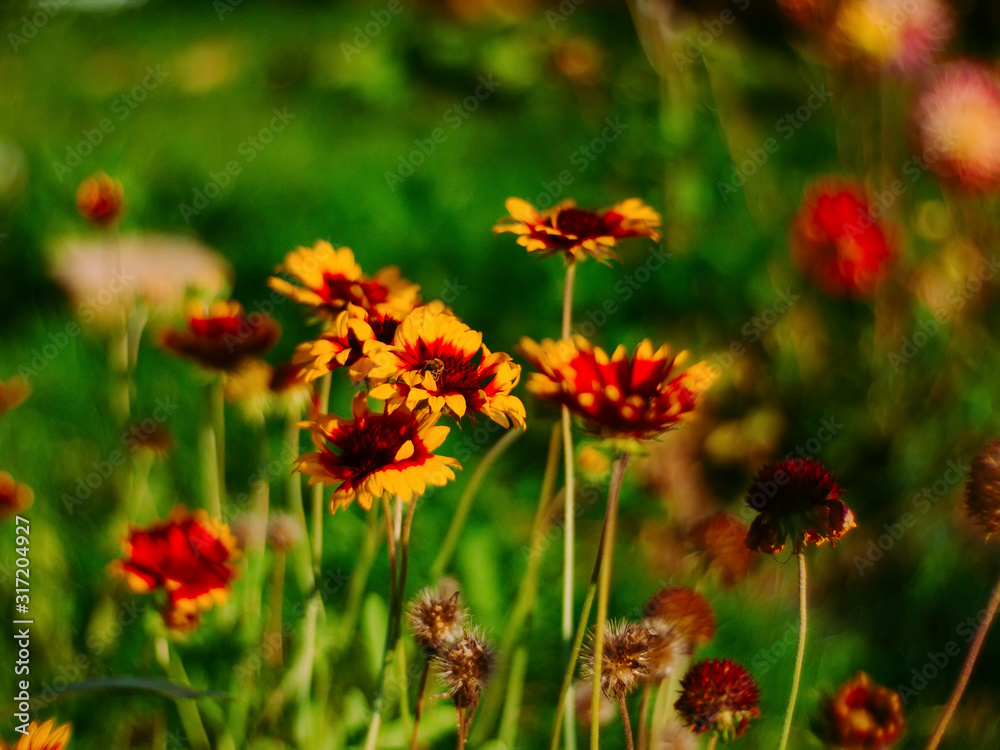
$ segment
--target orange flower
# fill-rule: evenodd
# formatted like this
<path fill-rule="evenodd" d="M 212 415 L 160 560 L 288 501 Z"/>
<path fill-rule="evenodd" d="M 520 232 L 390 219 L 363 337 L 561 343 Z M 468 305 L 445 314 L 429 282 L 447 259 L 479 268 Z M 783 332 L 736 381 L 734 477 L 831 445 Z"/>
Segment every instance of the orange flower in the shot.
<path fill-rule="evenodd" d="M 591 256 L 602 263 L 617 258 L 614 249 L 617 240 L 633 237 L 647 237 L 657 242 L 661 237 L 656 228 L 661 225 L 661 215 L 637 198 L 628 199 L 602 211 L 577 208 L 574 200 L 566 200 L 549 209 L 540 212 L 524 199 L 511 197 L 504 204 L 511 217 L 498 223 L 492 230 L 497 233 L 510 232 L 520 235 L 517 241 L 530 253 L 536 252 L 544 256 L 562 252 L 568 261 L 582 261 Z"/>
<path fill-rule="evenodd" d="M 373 500 L 387 493 L 398 495 L 403 501 L 409 501 L 414 494 L 422 495 L 428 485 L 442 486 L 455 478 L 452 468 L 461 468 L 454 458 L 437 455 L 432 452 L 444 441 L 450 429 L 435 424 L 440 415 L 434 412 L 424 412 L 418 416 L 402 406 L 391 412 L 375 413 L 368 408 L 366 394 L 362 392 L 355 396 L 352 407 L 353 419 L 342 419 L 334 415 L 319 415 L 316 421 L 302 424 L 312 430 L 314 442 L 319 451 L 300 456 L 294 469 L 310 476 L 310 483 L 336 484 L 331 501 L 331 511 L 347 507 L 356 500 L 365 509 L 370 508 Z"/>
<path fill-rule="evenodd" d="M 318 317 L 330 319 L 350 303 L 368 310 L 403 317 L 419 303 L 419 287 L 401 277 L 398 268 L 394 266 L 383 268 L 372 277 L 363 274 L 360 265 L 356 263 L 353 251 L 346 247 L 335 250 L 329 242 L 320 240 L 311 248 L 301 247 L 287 254 L 278 271 L 290 275 L 296 284 L 277 277 L 270 278 L 268 283 L 271 288 L 302 304 L 309 306 Z"/>
<path fill-rule="evenodd" d="M 27 733 L 22 735 L 13 748 L 13 750 L 62 750 L 68 744 L 72 731 L 72 726 L 68 723 L 56 728 L 54 719 L 50 719 L 39 726 L 38 721 L 32 721 L 28 728 Z M 6 750 L 8 746 L 0 741 L 0 746 Z"/>
<path fill-rule="evenodd" d="M 27 485 L 17 483 L 9 473 L 0 471 L 0 519 L 10 516 L 20 514 L 32 505 L 34 497 L 33 490 Z"/>
<path fill-rule="evenodd" d="M 260 356 L 271 349 L 280 338 L 281 330 L 277 322 L 268 316 L 255 312 L 247 316 L 238 301 L 215 301 L 207 311 L 201 303 L 195 303 L 188 309 L 188 330 L 165 330 L 160 337 L 160 343 L 175 354 L 193 361 L 206 368 L 232 372 L 249 359 Z"/>
<path fill-rule="evenodd" d="M 644 606 L 644 624 L 655 632 L 662 633 L 673 630 L 684 645 L 686 653 L 692 653 L 694 649 L 711 641 L 716 632 L 716 618 L 711 604 L 703 595 L 688 587 L 679 585 L 662 588 Z"/>
<path fill-rule="evenodd" d="M 123 187 L 119 180 L 110 178 L 107 174 L 100 172 L 83 181 L 78 188 L 76 198 L 77 209 L 90 222 L 99 226 L 106 226 L 118 219 L 121 214 L 123 205 Z"/>
<path fill-rule="evenodd" d="M 124 544 L 125 559 L 112 562 L 112 572 L 122 577 L 132 591 L 145 594 L 161 588 L 167 594 L 168 603 L 163 616 L 171 628 L 188 629 L 198 624 L 201 613 L 226 600 L 231 582 L 237 575 L 234 565 L 237 543 L 228 526 L 201 510 L 190 513 L 182 506 L 177 506 L 168 521 L 155 523 L 146 529 L 132 528 Z"/>
<path fill-rule="evenodd" d="M 22 403 L 27 399 L 31 392 L 30 384 L 22 378 L 15 376 L 6 381 L 0 381 L 0 417 Z"/>
<path fill-rule="evenodd" d="M 905 728 L 905 721 L 902 698 L 897 691 L 874 684 L 866 673 L 860 671 L 824 701 L 819 727 L 824 738 L 831 746 L 845 750 L 889 750 L 902 735 Z"/>
<path fill-rule="evenodd" d="M 575 336 L 572 342 L 544 340 L 539 344 L 527 338 L 522 339 L 521 348 L 538 372 L 529 374 L 528 390 L 537 396 L 568 406 L 573 413 L 582 418 L 591 431 L 610 438 L 648 439 L 674 428 L 694 410 L 698 398 L 714 379 L 707 364 L 700 363 L 678 374 L 676 370 L 686 356 L 686 351 L 673 358 L 667 345 L 655 351 L 649 340 L 643 340 L 629 358 L 623 346 L 619 346 L 611 357 L 581 336 Z"/>
<path fill-rule="evenodd" d="M 347 309 L 338 313 L 329 329 L 323 333 L 319 339 L 301 344 L 296 348 L 293 363 L 303 368 L 303 377 L 308 381 L 314 380 L 339 367 L 348 367 L 352 382 L 358 383 L 366 378 L 373 365 L 367 355 L 371 354 L 375 343 L 391 344 L 401 321 L 389 313 L 371 312 L 348 302 Z"/>
<path fill-rule="evenodd" d="M 373 397 L 388 400 L 390 410 L 402 403 L 412 411 L 426 404 L 433 412 L 444 412 L 458 421 L 469 412 L 481 414 L 508 428 L 511 421 L 523 428 L 526 414 L 522 401 L 510 393 L 520 380 L 520 367 L 505 353 L 492 353 L 482 342 L 482 334 L 471 329 L 439 304 L 420 307 L 406 318 L 396 331 L 391 345 L 373 348 L 370 355 L 374 364 L 367 376 L 375 386 L 370 393 Z"/>

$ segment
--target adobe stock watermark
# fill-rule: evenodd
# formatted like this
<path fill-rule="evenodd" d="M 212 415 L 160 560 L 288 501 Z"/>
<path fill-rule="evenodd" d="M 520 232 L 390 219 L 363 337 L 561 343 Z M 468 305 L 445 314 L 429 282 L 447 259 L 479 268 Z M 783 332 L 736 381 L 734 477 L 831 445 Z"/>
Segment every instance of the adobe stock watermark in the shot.
<path fill-rule="evenodd" d="M 948 494 L 957 485 L 961 484 L 971 469 L 970 465 L 964 465 L 957 459 L 947 461 L 947 467 L 941 477 L 912 497 L 911 502 L 915 512 L 905 511 L 894 521 L 883 524 L 884 534 L 869 539 L 864 554 L 855 554 L 853 561 L 860 576 L 864 576 L 879 561 L 905 536 L 909 529 L 917 525 L 919 516 L 926 514 L 937 502 Z"/>
<path fill-rule="evenodd" d="M 725 203 L 728 199 L 728 195 L 736 193 L 757 171 L 765 165 L 772 155 L 780 151 L 781 143 L 776 138 L 768 136 L 760 146 L 746 150 L 746 158 L 733 166 L 729 177 L 724 181 L 716 181 L 716 188 Z M 810 87 L 811 92 L 805 103 L 777 120 L 773 129 L 787 141 L 804 125 L 810 120 L 814 113 L 820 110 L 833 95 L 824 85 Z"/>
<path fill-rule="evenodd" d="M 691 65 L 702 56 L 704 49 L 708 47 L 723 34 L 726 28 L 735 21 L 737 16 L 732 9 L 726 8 L 720 12 L 718 18 L 702 20 L 703 29 L 699 30 L 697 34 L 688 34 L 684 49 L 673 54 L 672 58 L 678 70 L 682 71 Z M 745 11 L 750 5 L 750 0 L 730 0 L 740 12 Z"/>
<path fill-rule="evenodd" d="M 237 147 L 237 154 L 243 157 L 242 162 L 230 159 L 221 170 L 208 172 L 209 181 L 204 185 L 193 189 L 191 205 L 180 203 L 178 209 L 186 224 L 190 224 L 191 218 L 197 216 L 215 199 L 221 194 L 222 189 L 228 186 L 236 176 L 242 172 L 244 166 L 253 162 L 262 151 L 273 141 L 276 134 L 282 132 L 297 116 L 288 112 L 286 106 L 280 110 L 275 107 L 272 111 L 273 115 L 268 123 L 255 134 L 247 137 Z"/>
<path fill-rule="evenodd" d="M 441 127 L 435 127 L 427 137 L 414 139 L 415 148 L 408 154 L 398 156 L 399 164 L 394 171 L 384 171 L 384 177 L 389 188 L 392 192 L 408 178 L 448 139 L 450 132 Z M 458 129 L 502 84 L 491 74 L 478 76 L 479 84 L 472 94 L 450 106 L 443 112 L 442 119 L 445 124 L 449 125 L 452 132 Z"/>
<path fill-rule="evenodd" d="M 219 20 L 224 20 L 225 15 L 232 12 L 243 3 L 243 0 L 213 0 L 213 9 L 215 10 Z"/>
<path fill-rule="evenodd" d="M 562 0 L 555 10 L 551 9 L 547 10 L 545 15 L 553 31 L 557 29 L 558 25 L 566 21 L 586 0 Z"/>
<path fill-rule="evenodd" d="M 92 128 L 84 128 L 81 132 L 81 140 L 75 144 L 66 147 L 66 155 L 63 161 L 53 161 L 51 165 L 59 182 L 81 165 L 107 137 L 116 131 L 118 123 L 124 121 L 147 97 L 151 92 L 158 88 L 169 73 L 162 70 L 161 64 L 154 66 L 146 66 L 146 73 L 141 82 L 116 98 L 112 103 L 110 109 L 115 118 L 107 117 L 103 118 Z"/>
<path fill-rule="evenodd" d="M 40 29 L 44 28 L 59 11 L 71 1 L 69 0 L 38 0 L 37 5 L 39 9 L 29 16 L 25 15 L 21 17 L 22 24 L 19 29 L 20 34 L 13 31 L 8 33 L 8 39 L 15 54 L 19 53 L 20 49 L 24 46 L 39 33 Z"/>
<path fill-rule="evenodd" d="M 589 338 L 607 323 L 608 319 L 620 311 L 619 302 L 624 302 L 632 298 L 638 290 L 643 287 L 673 254 L 665 252 L 660 246 L 654 246 L 650 250 L 645 261 L 639 266 L 623 275 L 612 287 L 615 295 L 607 297 L 600 305 L 587 309 L 584 314 L 585 319 L 573 327 L 573 333 Z"/>
<path fill-rule="evenodd" d="M 340 43 L 340 49 L 346 61 L 352 62 L 352 58 L 369 45 L 374 38 L 378 36 L 403 9 L 402 0 L 390 0 L 382 9 L 374 9 L 369 12 L 371 19 L 362 24 L 357 24 L 352 29 L 355 33 L 352 39 L 353 44 L 345 42 Z"/>

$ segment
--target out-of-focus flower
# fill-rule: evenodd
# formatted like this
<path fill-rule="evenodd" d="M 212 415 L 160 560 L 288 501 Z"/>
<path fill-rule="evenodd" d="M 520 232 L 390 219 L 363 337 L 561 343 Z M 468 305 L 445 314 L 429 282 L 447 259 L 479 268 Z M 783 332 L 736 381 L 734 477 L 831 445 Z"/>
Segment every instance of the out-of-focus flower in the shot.
<path fill-rule="evenodd" d="M 955 321 L 974 315 L 977 309 L 987 302 L 988 294 L 979 295 L 988 280 L 994 275 L 995 271 L 990 261 L 974 243 L 965 237 L 954 237 L 943 244 L 936 253 L 922 260 L 914 270 L 908 284 L 914 295 L 932 314 L 938 322 Z"/>
<path fill-rule="evenodd" d="M 600 683 L 602 692 L 609 697 L 614 698 L 630 693 L 637 685 L 651 676 L 653 667 L 653 648 L 658 636 L 646 626 L 637 623 L 623 622 L 618 623 L 608 622 L 605 627 L 605 635 L 601 665 Z M 593 677 L 595 656 L 592 643 L 587 651 L 583 656 L 583 667 L 582 672 L 585 678 Z"/>
<path fill-rule="evenodd" d="M 519 235 L 517 242 L 526 248 L 527 252 L 546 256 L 562 252 L 567 261 L 581 261 L 591 257 L 605 263 L 617 258 L 614 248 L 618 240 L 633 237 L 647 237 L 657 242 L 661 237 L 657 229 L 662 223 L 660 215 L 637 198 L 628 199 L 608 209 L 599 211 L 578 208 L 573 200 L 565 200 L 554 207 L 540 212 L 525 200 L 511 197 L 504 203 L 510 217 L 499 222 L 494 228 L 495 233 L 510 232 Z"/>
<path fill-rule="evenodd" d="M 492 673 L 495 657 L 494 651 L 479 632 L 465 629 L 461 637 L 435 658 L 434 663 L 457 708 L 462 709 L 475 707 Z"/>
<path fill-rule="evenodd" d="M 698 592 L 686 586 L 676 585 L 666 587 L 658 591 L 646 604 L 643 611 L 645 624 L 656 632 L 667 632 L 672 630 L 684 645 L 684 651 L 689 655 L 698 647 L 707 643 L 715 636 L 716 620 L 713 608 L 708 600 Z"/>
<path fill-rule="evenodd" d="M 581 477 L 590 482 L 596 483 L 606 480 L 609 475 L 611 467 L 611 459 L 604 451 L 593 445 L 585 445 L 578 452 L 576 458 L 576 464 Z"/>
<path fill-rule="evenodd" d="M 416 643 L 422 647 L 426 653 L 431 655 L 440 653 L 444 647 L 460 638 L 463 631 L 463 625 L 467 617 L 467 612 L 461 603 L 458 591 L 448 591 L 443 587 L 436 590 L 426 588 L 422 590 L 410 605 L 406 615 Z"/>
<path fill-rule="evenodd" d="M 227 401 L 237 404 L 248 419 L 258 423 L 263 421 L 264 413 L 269 410 L 273 395 L 271 388 L 273 369 L 268 363 L 258 359 L 248 359 L 241 363 L 236 370 L 228 374 L 224 380 L 224 396 Z"/>
<path fill-rule="evenodd" d="M 28 509 L 32 505 L 34 498 L 34 493 L 28 485 L 17 483 L 9 473 L 0 470 L 0 520 L 7 517 L 17 515 Z"/>
<path fill-rule="evenodd" d="M 31 393 L 31 387 L 29 382 L 20 377 L 16 376 L 4 381 L 0 381 L 0 416 L 2 416 L 12 409 L 24 402 Z"/>
<path fill-rule="evenodd" d="M 649 339 L 642 341 L 630 357 L 622 345 L 610 356 L 581 336 L 575 336 L 572 341 L 545 339 L 540 344 L 527 338 L 522 339 L 521 348 L 537 372 L 529 374 L 527 388 L 534 395 L 566 405 L 572 413 L 582 418 L 590 431 L 607 438 L 649 439 L 675 427 L 694 410 L 698 398 L 714 379 L 707 364 L 700 363 L 677 374 L 677 369 L 686 357 L 686 351 L 673 357 L 667 345 L 655 351 Z"/>
<path fill-rule="evenodd" d="M 172 433 L 163 422 L 151 417 L 134 422 L 126 429 L 123 439 L 125 447 L 134 452 L 147 453 L 153 457 L 158 458 L 166 457 L 174 448 L 176 443 Z"/>
<path fill-rule="evenodd" d="M 151 313 L 166 316 L 182 311 L 190 295 L 213 297 L 221 293 L 229 283 L 232 272 L 226 261 L 211 249 L 189 238 L 151 235 L 126 235 L 119 239 L 69 240 L 58 250 L 51 268 L 51 276 L 68 294 L 77 317 L 87 324 L 106 325 L 129 313 L 138 305 L 148 307 Z"/>
<path fill-rule="evenodd" d="M 935 55 L 945 47 L 954 33 L 954 24 L 949 7 L 941 0 L 847 0 L 840 5 L 835 24 L 836 42 L 842 54 L 848 57 L 859 56 L 873 66 L 905 75 L 914 75 L 931 63 Z"/>
<path fill-rule="evenodd" d="M 92 223 L 98 226 L 106 226 L 117 220 L 121 216 L 123 205 L 123 187 L 119 180 L 113 179 L 103 172 L 99 172 L 83 181 L 78 188 L 76 196 L 76 203 L 79 213 Z"/>
<path fill-rule="evenodd" d="M 592 684 L 591 680 L 578 680 L 573 686 L 573 697 L 576 709 L 576 717 L 579 724 L 586 728 L 590 727 L 592 697 L 593 695 Z M 601 691 L 597 719 L 601 727 L 608 724 L 618 715 L 617 706 Z"/>
<path fill-rule="evenodd" d="M 274 319 L 257 312 L 246 315 L 240 302 L 219 300 L 206 309 L 202 303 L 196 302 L 189 306 L 187 317 L 187 329 L 167 329 L 160 334 L 160 343 L 176 355 L 189 359 L 206 368 L 225 371 L 233 371 L 252 358 L 258 357 L 270 350 L 277 342 L 281 334 L 281 328 Z"/>
<path fill-rule="evenodd" d="M 286 552 L 293 548 L 304 536 L 304 530 L 299 520 L 293 516 L 286 513 L 276 513 L 269 519 L 266 530 L 266 537 L 268 545 L 277 552 Z"/>
<path fill-rule="evenodd" d="M 72 725 L 67 723 L 57 727 L 54 719 L 50 719 L 40 725 L 35 720 L 30 723 L 25 734 L 22 734 L 12 750 L 62 750 L 68 745 L 72 732 Z M 0 748 L 7 750 L 8 746 L 0 740 Z"/>
<path fill-rule="evenodd" d="M 401 406 L 390 413 L 373 413 L 368 407 L 366 394 L 362 392 L 355 396 L 352 409 L 353 419 L 342 419 L 334 415 L 319 415 L 316 421 L 304 423 L 312 432 L 318 451 L 300 456 L 295 470 L 310 476 L 310 483 L 336 484 L 331 500 L 331 511 L 346 507 L 356 500 L 365 510 L 386 492 L 396 495 L 408 502 L 414 494 L 423 495 L 427 485 L 442 486 L 455 478 L 453 468 L 461 468 L 454 458 L 433 454 L 449 433 L 449 428 L 436 425 L 440 413 L 425 411 L 418 415 Z"/>
<path fill-rule="evenodd" d="M 902 698 L 897 691 L 874 684 L 866 673 L 860 672 L 839 687 L 835 694 L 827 698 L 823 705 L 819 722 L 819 732 L 827 744 L 841 750 L 889 750 L 903 734 L 905 727 L 905 718 Z"/>
<path fill-rule="evenodd" d="M 283 264 L 276 270 L 291 277 L 295 284 L 275 276 L 269 279 L 269 287 L 310 308 L 317 317 L 331 319 L 351 303 L 369 311 L 388 314 L 400 318 L 409 313 L 419 302 L 419 287 L 402 278 L 397 267 L 392 266 L 381 269 L 372 277 L 365 275 L 350 248 L 334 249 L 330 243 L 320 239 L 312 248 L 300 247 L 286 255 Z"/>
<path fill-rule="evenodd" d="M 472 329 L 449 312 L 421 307 L 406 318 L 396 331 L 392 343 L 373 350 L 371 357 L 375 364 L 367 376 L 375 386 L 371 391 L 372 397 L 388 400 L 389 410 L 402 403 L 411 411 L 426 406 L 432 411 L 446 413 L 457 421 L 468 413 L 482 414 L 507 428 L 512 423 L 524 427 L 526 413 L 523 403 L 510 393 L 519 381 L 521 369 L 506 353 L 492 353 L 482 342 L 482 334 Z"/>
<path fill-rule="evenodd" d="M 270 387 L 273 394 L 287 409 L 291 409 L 296 414 L 300 414 L 305 407 L 315 396 L 315 391 L 311 385 L 303 367 L 292 362 L 283 362 L 274 367 Z"/>
<path fill-rule="evenodd" d="M 778 0 L 778 5 L 782 11 L 797 23 L 805 27 L 818 27 L 829 18 L 829 12 L 834 0 Z"/>
<path fill-rule="evenodd" d="M 791 230 L 791 240 L 793 259 L 808 279 L 831 296 L 863 297 L 872 295 L 885 274 L 894 254 L 887 230 L 869 211 L 867 192 L 858 184 L 832 182 L 827 180 L 816 184 L 808 190 Z"/>
<path fill-rule="evenodd" d="M 813 459 L 792 458 L 770 463 L 761 468 L 752 482 L 748 492 L 747 502 L 758 514 L 751 524 L 745 541 L 750 549 L 770 554 L 780 553 L 790 535 L 796 552 L 804 545 L 838 541 L 845 533 L 856 526 L 853 512 L 839 499 L 841 489 L 831 471 Z"/>
<path fill-rule="evenodd" d="M 988 538 L 1000 532 L 1000 439 L 991 442 L 973 459 L 965 493 L 966 508 L 970 517 L 980 525 Z"/>
<path fill-rule="evenodd" d="M 1000 183 L 1000 129 L 996 126 L 1000 118 L 1000 80 L 994 70 L 976 62 L 963 61 L 943 67 L 918 97 L 913 114 L 923 161 L 936 174 L 961 189 L 974 192 L 994 191 Z"/>
<path fill-rule="evenodd" d="M 353 382 L 358 383 L 366 378 L 374 364 L 370 357 L 377 342 L 390 346 L 402 320 L 389 313 L 371 312 L 348 302 L 347 308 L 338 314 L 328 329 L 316 340 L 303 343 L 296 348 L 293 363 L 302 367 L 304 376 L 308 380 L 314 380 L 337 368 L 346 367 Z"/>
<path fill-rule="evenodd" d="M 146 529 L 132 528 L 124 542 L 125 559 L 112 562 L 112 572 L 122 577 L 132 591 L 145 594 L 161 588 L 169 600 L 163 616 L 170 627 L 186 630 L 198 624 L 201 613 L 225 601 L 229 594 L 230 584 L 236 575 L 234 560 L 236 553 L 236 540 L 226 525 L 201 510 L 189 512 L 182 505 L 173 511 L 169 520 L 155 523 Z"/>
<path fill-rule="evenodd" d="M 750 721 L 759 717 L 759 688 L 752 676 L 739 664 L 728 659 L 707 659 L 692 665 L 681 681 L 681 696 L 674 705 L 684 723 L 695 733 L 710 731 L 717 732 L 728 741 L 744 734 Z"/>
<path fill-rule="evenodd" d="M 570 80 L 577 84 L 586 86 L 595 85 L 602 79 L 604 71 L 603 55 L 601 49 L 591 40 L 585 37 L 574 37 L 557 42 L 552 54 L 553 61 L 557 69 Z"/>
<path fill-rule="evenodd" d="M 710 569 L 717 569 L 724 586 L 732 587 L 747 577 L 755 556 L 745 542 L 749 528 L 734 516 L 726 514 L 716 514 L 701 521 L 690 531 L 690 538 L 693 544 L 703 552 Z"/>

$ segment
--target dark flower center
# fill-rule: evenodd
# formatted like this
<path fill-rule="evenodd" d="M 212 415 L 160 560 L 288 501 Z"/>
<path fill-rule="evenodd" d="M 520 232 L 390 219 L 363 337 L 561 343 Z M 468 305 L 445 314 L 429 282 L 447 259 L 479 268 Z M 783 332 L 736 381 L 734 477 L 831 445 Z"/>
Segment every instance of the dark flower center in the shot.
<path fill-rule="evenodd" d="M 189 321 L 189 325 L 192 332 L 199 336 L 216 338 L 228 335 L 233 336 L 238 334 L 244 323 L 244 319 L 237 317 L 217 317 L 215 318 L 194 318 Z"/>
<path fill-rule="evenodd" d="M 407 440 L 415 438 L 412 429 L 413 425 L 408 414 L 402 414 L 398 411 L 391 414 L 372 414 L 359 426 L 355 426 L 341 446 L 341 462 L 355 469 L 358 473 L 367 474 L 390 465 L 394 462 L 396 454 Z"/>
<path fill-rule="evenodd" d="M 367 280 L 350 280 L 342 275 L 334 275 L 326 273 L 323 278 L 323 285 L 319 292 L 328 306 L 339 309 L 350 303 L 357 305 L 367 310 L 372 310 L 375 305 L 385 302 L 389 295 L 389 289 L 378 282 Z"/>
<path fill-rule="evenodd" d="M 556 228 L 562 232 L 580 237 L 594 237 L 604 235 L 607 230 L 602 216 L 592 211 L 578 208 L 568 208 L 559 212 L 556 218 Z"/>

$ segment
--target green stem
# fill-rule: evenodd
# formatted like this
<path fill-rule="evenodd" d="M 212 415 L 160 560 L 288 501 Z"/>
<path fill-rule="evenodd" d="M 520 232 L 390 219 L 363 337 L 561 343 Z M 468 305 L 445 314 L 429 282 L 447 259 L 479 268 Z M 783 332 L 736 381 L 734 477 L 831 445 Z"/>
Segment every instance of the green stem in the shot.
<path fill-rule="evenodd" d="M 639 726 L 637 742 L 638 741 L 639 750 L 647 750 L 649 746 L 649 734 L 648 730 L 650 705 L 650 697 L 652 689 L 652 683 L 647 681 L 643 684 L 638 715 Z"/>
<path fill-rule="evenodd" d="M 194 750 L 210 750 L 210 743 L 196 703 L 194 699 L 176 699 L 176 704 L 181 723 L 188 740 Z M 172 681 L 190 689 L 191 685 L 178 653 L 169 644 L 164 636 L 157 636 L 155 647 L 158 660 Z"/>
<path fill-rule="evenodd" d="M 706 750 L 715 750 L 717 746 L 719 736 L 717 733 L 713 733 L 709 740 Z"/>
<path fill-rule="evenodd" d="M 473 472 L 455 508 L 450 525 L 430 570 L 430 580 L 437 581 L 450 563 L 460 538 L 474 499 L 488 471 L 513 442 L 523 434 L 524 430 L 519 427 L 509 431 L 488 450 Z"/>
<path fill-rule="evenodd" d="M 221 383 L 221 376 L 215 376 L 212 381 L 207 384 L 205 393 L 206 403 L 205 421 L 202 430 L 200 452 L 202 490 L 204 497 L 205 508 L 211 516 L 218 518 L 222 515 L 221 510 L 222 498 L 220 494 L 219 462 L 218 458 L 219 452 L 218 444 L 219 438 L 216 432 L 214 415 L 215 411 L 215 396 L 216 386 Z"/>
<path fill-rule="evenodd" d="M 574 619 L 573 615 L 574 595 L 575 543 L 575 468 L 572 435 L 572 422 L 569 410 L 564 404 L 561 414 L 563 441 L 565 488 L 562 612 L 561 631 L 564 653 L 568 655 L 572 643 Z M 576 268 L 576 263 L 570 263 L 566 270 L 562 314 L 561 339 L 569 341 L 572 319 L 572 302 Z M 575 718 L 575 703 L 571 700 L 565 707 L 565 733 L 567 750 L 576 750 Z"/>
<path fill-rule="evenodd" d="M 264 636 L 262 645 L 266 654 L 269 647 L 271 651 L 271 663 L 278 668 L 282 666 L 283 654 L 282 616 L 286 560 L 286 553 L 280 550 L 275 552 L 271 583 L 272 597 L 269 624 Z"/>
<path fill-rule="evenodd" d="M 324 489 L 324 483 L 318 482 L 312 487 L 312 544 L 313 570 L 314 580 L 320 580 L 323 547 Z M 328 414 L 330 393 L 332 378 L 332 373 L 326 373 L 321 380 L 319 387 L 319 414 Z"/>
<path fill-rule="evenodd" d="M 225 470 L 225 437 L 224 388 L 222 376 L 216 378 L 212 385 L 210 394 L 211 402 L 211 416 L 215 439 L 217 470 L 218 492 L 220 507 L 220 512 L 214 515 L 221 516 L 221 506 L 227 502 Z"/>
<path fill-rule="evenodd" d="M 333 654 L 339 654 L 352 644 L 364 594 L 374 562 L 380 539 L 378 524 L 378 507 L 374 505 L 368 513 L 368 530 L 349 581 L 347 601 L 340 627 L 340 633 L 333 646 Z"/>
<path fill-rule="evenodd" d="M 504 705 L 503 714 L 499 730 L 500 747 L 514 748 L 516 740 L 523 695 L 523 689 L 528 663 L 526 646 L 522 643 L 517 647 L 512 660 Z"/>
<path fill-rule="evenodd" d="M 629 458 L 628 452 L 618 453 L 613 465 L 605 521 L 605 537 L 600 554 L 601 558 L 597 598 L 597 610 L 595 627 L 590 727 L 591 726 L 590 740 L 591 750 L 599 750 L 600 734 L 599 710 L 601 693 L 601 671 L 610 586 L 612 559 L 615 538 L 620 487 Z"/>
<path fill-rule="evenodd" d="M 956 684 L 928 742 L 925 750 L 935 750 L 942 739 L 967 685 L 988 631 L 1000 605 L 1000 581 L 994 589 L 988 604 L 985 615 L 979 625 Z"/>
<path fill-rule="evenodd" d="M 787 747 L 799 686 L 804 658 L 807 629 L 807 582 L 805 552 L 805 544 L 798 543 L 796 553 L 798 559 L 799 581 L 799 626 L 798 643 L 791 691 L 784 721 L 779 750 L 783 750 Z"/>
<path fill-rule="evenodd" d="M 286 476 L 286 502 L 294 515 L 298 520 L 303 530 L 308 528 L 304 508 L 302 486 L 303 477 L 300 473 L 289 470 Z M 294 556 L 297 577 L 303 590 L 311 590 L 316 585 L 311 562 L 311 550 L 308 544 L 296 545 Z M 285 422 L 285 443 L 292 451 L 293 455 L 298 455 L 300 451 L 300 428 L 301 412 L 298 408 L 289 407 Z"/>

